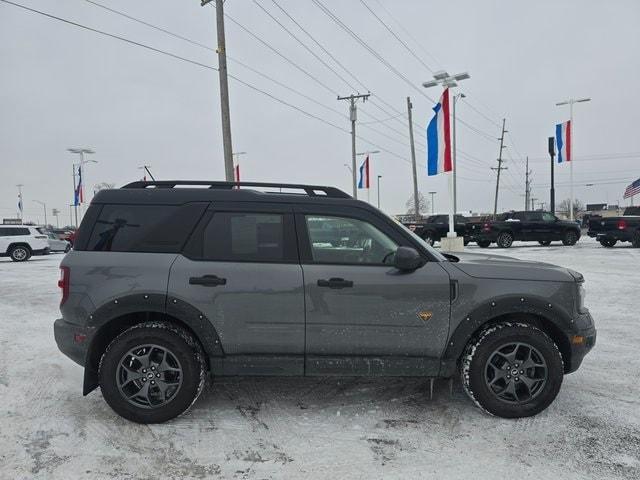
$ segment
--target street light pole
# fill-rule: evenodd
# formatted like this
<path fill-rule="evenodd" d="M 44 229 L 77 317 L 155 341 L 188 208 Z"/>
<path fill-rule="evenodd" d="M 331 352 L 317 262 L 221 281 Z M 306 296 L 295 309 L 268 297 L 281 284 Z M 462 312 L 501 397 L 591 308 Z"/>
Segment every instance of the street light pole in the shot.
<path fill-rule="evenodd" d="M 573 164 L 575 156 L 575 142 L 573 112 L 573 107 L 574 103 L 579 103 L 591 101 L 591 98 L 583 98 L 577 99 L 571 98 L 569 99 L 555 104 L 558 106 L 569 105 L 570 113 L 570 133 L 571 151 L 569 159 L 570 167 L 570 203 L 569 207 L 570 211 L 570 221 L 574 221 L 574 199 L 573 176 Z"/>
<path fill-rule="evenodd" d="M 457 210 L 456 197 L 457 190 L 456 173 L 457 169 L 456 162 L 455 123 L 455 107 L 458 95 L 464 98 L 463 94 L 454 95 L 453 104 L 453 134 L 452 157 L 452 174 L 450 178 L 451 192 L 451 204 L 449 216 L 449 230 L 447 237 L 452 238 L 456 238 L 455 225 L 455 215 Z M 454 75 L 450 75 L 445 71 L 438 71 L 433 74 L 434 80 L 422 83 L 423 87 L 428 88 L 440 85 L 446 89 L 459 86 L 457 82 L 470 78 L 469 72 L 464 72 Z"/>

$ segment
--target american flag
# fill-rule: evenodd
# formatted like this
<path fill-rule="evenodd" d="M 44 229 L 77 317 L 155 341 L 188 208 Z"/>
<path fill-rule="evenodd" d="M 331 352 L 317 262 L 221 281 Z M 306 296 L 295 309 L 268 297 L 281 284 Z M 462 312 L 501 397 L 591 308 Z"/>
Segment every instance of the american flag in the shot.
<path fill-rule="evenodd" d="M 629 198 L 639 193 L 640 193 L 640 178 L 636 180 L 628 186 L 626 187 L 623 198 Z"/>

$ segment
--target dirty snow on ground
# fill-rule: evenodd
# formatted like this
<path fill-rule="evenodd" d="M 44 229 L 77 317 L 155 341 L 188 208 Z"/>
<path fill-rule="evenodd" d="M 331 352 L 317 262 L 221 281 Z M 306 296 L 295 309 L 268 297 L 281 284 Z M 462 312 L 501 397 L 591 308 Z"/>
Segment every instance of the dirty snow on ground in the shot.
<path fill-rule="evenodd" d="M 622 246 L 607 250 L 585 237 L 574 247 L 517 244 L 507 251 L 491 248 L 490 252 L 563 265 L 586 274 L 587 302 L 598 325 L 598 343 L 579 371 L 566 377 L 558 398 L 547 410 L 534 418 L 507 420 L 486 416 L 469 401 L 456 381 L 451 395 L 446 381 L 437 382 L 434 400 L 429 400 L 427 382 L 419 379 L 234 378 L 213 382 L 189 413 L 163 425 L 144 426 L 127 422 L 109 410 L 98 389 L 85 398 L 81 397 L 82 369 L 57 351 L 51 326 L 58 313 L 59 296 L 56 285 L 60 255 L 35 258 L 22 264 L 0 259 L 0 478 L 85 479 L 223 478 L 254 479 L 280 478 L 341 479 L 415 478 L 452 479 L 516 478 L 521 479 L 640 479 L 640 295 L 640 250 Z"/>

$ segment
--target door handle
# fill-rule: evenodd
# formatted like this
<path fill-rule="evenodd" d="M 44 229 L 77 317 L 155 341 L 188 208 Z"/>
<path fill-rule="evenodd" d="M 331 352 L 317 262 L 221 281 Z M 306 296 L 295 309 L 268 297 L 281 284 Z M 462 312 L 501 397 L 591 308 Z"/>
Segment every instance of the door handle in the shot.
<path fill-rule="evenodd" d="M 321 279 L 316 282 L 319 287 L 327 287 L 332 289 L 353 288 L 353 281 L 347 280 L 340 278 L 331 278 L 328 280 Z"/>
<path fill-rule="evenodd" d="M 221 278 L 215 275 L 206 275 L 199 277 L 189 277 L 189 285 L 197 285 L 204 286 L 213 287 L 221 285 L 226 285 L 228 279 L 224 278 Z"/>

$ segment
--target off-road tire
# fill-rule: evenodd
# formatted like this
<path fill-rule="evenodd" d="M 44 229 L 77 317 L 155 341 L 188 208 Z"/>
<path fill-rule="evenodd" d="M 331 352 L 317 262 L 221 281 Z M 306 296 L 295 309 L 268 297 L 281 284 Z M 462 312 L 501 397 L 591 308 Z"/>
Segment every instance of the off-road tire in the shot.
<path fill-rule="evenodd" d="M 549 246 L 551 243 L 551 241 L 547 240 L 545 241 L 539 241 L 539 244 L 542 246 Z"/>
<path fill-rule="evenodd" d="M 640 230 L 635 232 L 634 233 L 632 237 L 632 246 L 635 248 L 640 248 Z"/>
<path fill-rule="evenodd" d="M 563 380 L 564 368 L 562 357 L 555 343 L 541 330 L 529 324 L 521 323 L 502 322 L 492 325 L 485 329 L 467 345 L 460 361 L 460 371 L 463 388 L 476 405 L 487 413 L 504 418 L 517 418 L 535 415 L 547 408 L 553 402 L 559 391 Z M 522 403 L 510 403 L 501 399 L 490 389 L 485 380 L 485 372 L 489 360 L 497 349 L 514 342 L 526 344 L 535 348 L 542 355 L 547 367 L 547 374 L 546 381 L 536 396 Z"/>
<path fill-rule="evenodd" d="M 564 233 L 562 241 L 563 245 L 568 246 L 572 246 L 576 244 L 579 238 L 577 233 L 573 230 L 569 230 Z"/>
<path fill-rule="evenodd" d="M 26 261 L 32 256 L 31 251 L 29 247 L 22 245 L 16 245 L 11 248 L 8 253 L 13 262 L 21 262 Z"/>
<path fill-rule="evenodd" d="M 512 246 L 514 239 L 513 234 L 509 232 L 503 232 L 498 235 L 497 241 L 497 245 L 501 248 L 509 248 Z"/>
<path fill-rule="evenodd" d="M 491 242 L 489 241 L 478 241 L 477 244 L 480 248 L 488 248 L 491 244 Z"/>
<path fill-rule="evenodd" d="M 617 240 L 605 239 L 598 240 L 602 246 L 606 248 L 610 248 L 614 247 L 617 242 Z"/>
<path fill-rule="evenodd" d="M 201 345 L 185 330 L 167 322 L 146 322 L 132 327 L 115 338 L 108 346 L 101 358 L 99 366 L 99 384 L 105 400 L 114 411 L 123 417 L 134 422 L 147 424 L 154 423 L 161 423 L 174 418 L 186 412 L 198 398 L 204 388 L 206 376 L 206 366 L 204 354 Z M 118 385 L 117 376 L 120 363 L 124 356 L 134 348 L 148 344 L 157 345 L 170 351 L 180 363 L 182 379 L 181 385 L 167 403 L 157 407 L 145 408 L 133 404 L 125 398 Z"/>

